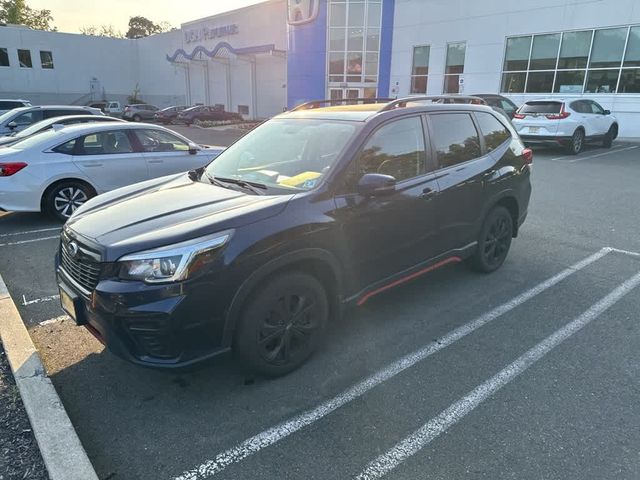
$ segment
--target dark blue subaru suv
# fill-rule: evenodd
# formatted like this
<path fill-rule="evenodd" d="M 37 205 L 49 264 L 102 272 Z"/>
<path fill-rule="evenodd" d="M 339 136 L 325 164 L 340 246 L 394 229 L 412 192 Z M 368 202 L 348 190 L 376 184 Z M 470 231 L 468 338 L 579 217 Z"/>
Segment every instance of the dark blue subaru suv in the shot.
<path fill-rule="evenodd" d="M 530 174 L 532 155 L 507 120 L 486 106 L 462 104 L 434 104 L 421 97 L 341 106 L 321 101 L 309 103 L 271 119 L 240 139 L 203 169 L 143 182 L 98 196 L 79 209 L 64 226 L 56 265 L 62 308 L 119 356 L 138 364 L 161 367 L 182 367 L 232 350 L 249 368 L 268 375 L 282 375 L 301 365 L 315 351 L 330 317 L 338 317 L 347 305 L 361 305 L 373 296 L 444 265 L 465 261 L 481 272 L 492 272 L 501 266 L 526 216 L 531 191 Z"/>

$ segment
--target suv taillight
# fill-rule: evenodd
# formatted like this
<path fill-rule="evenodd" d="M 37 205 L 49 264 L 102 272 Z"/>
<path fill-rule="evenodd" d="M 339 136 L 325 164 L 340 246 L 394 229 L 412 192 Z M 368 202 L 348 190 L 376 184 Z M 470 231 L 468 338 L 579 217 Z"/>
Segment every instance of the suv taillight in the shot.
<path fill-rule="evenodd" d="M 525 115 L 518 113 L 514 113 L 513 118 L 516 119 L 524 119 L 525 117 Z"/>
<path fill-rule="evenodd" d="M 570 116 L 570 113 L 565 111 L 564 109 L 565 107 L 564 102 L 561 106 L 560 112 L 557 114 L 550 114 L 546 115 L 546 118 L 552 120 L 559 120 L 564 119 Z"/>
<path fill-rule="evenodd" d="M 9 163 L 0 163 L 0 177 L 7 177 L 13 175 L 27 166 L 27 164 L 22 162 L 13 162 Z"/>
<path fill-rule="evenodd" d="M 531 163 L 532 165 L 533 157 L 533 152 L 531 148 L 525 148 L 522 153 L 522 156 L 526 164 L 530 165 Z"/>

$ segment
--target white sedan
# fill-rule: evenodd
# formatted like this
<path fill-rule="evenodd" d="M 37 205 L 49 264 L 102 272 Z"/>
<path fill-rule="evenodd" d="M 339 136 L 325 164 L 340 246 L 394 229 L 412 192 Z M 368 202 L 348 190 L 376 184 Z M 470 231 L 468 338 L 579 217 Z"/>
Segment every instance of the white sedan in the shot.
<path fill-rule="evenodd" d="M 94 123 L 85 125 L 56 126 L 52 129 L 26 138 L 8 147 L 0 149 L 0 211 L 47 212 L 64 221 L 81 205 L 95 195 L 131 184 L 162 176 L 188 171 L 206 165 L 222 151 L 223 147 L 199 146 L 180 135 L 164 127 L 148 124 Z"/>

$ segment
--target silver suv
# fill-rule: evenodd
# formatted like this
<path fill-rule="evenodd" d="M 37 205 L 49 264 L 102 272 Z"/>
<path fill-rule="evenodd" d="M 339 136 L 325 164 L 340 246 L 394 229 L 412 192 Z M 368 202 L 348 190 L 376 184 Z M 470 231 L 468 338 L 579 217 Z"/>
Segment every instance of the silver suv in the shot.
<path fill-rule="evenodd" d="M 125 106 L 122 116 L 123 119 L 127 120 L 131 120 L 137 122 L 144 120 L 153 120 L 156 112 L 160 109 L 154 105 L 146 104 L 133 104 Z"/>
<path fill-rule="evenodd" d="M 21 131 L 35 123 L 44 120 L 55 117 L 73 115 L 104 115 L 99 109 L 83 106 L 46 105 L 48 106 L 34 106 L 15 108 L 1 115 L 0 116 L 0 136 L 8 135 L 12 133 Z"/>
<path fill-rule="evenodd" d="M 27 107 L 32 105 L 30 101 L 21 99 L 0 99 L 0 114 L 4 113 L 15 108 L 23 107 Z"/>

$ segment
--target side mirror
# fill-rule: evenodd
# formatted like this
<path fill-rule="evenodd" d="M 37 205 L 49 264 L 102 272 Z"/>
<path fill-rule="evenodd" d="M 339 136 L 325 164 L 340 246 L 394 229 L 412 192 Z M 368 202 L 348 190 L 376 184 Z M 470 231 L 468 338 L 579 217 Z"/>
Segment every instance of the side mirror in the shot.
<path fill-rule="evenodd" d="M 12 121 L 7 124 L 7 127 L 12 130 L 18 127 L 18 124 L 14 121 Z"/>
<path fill-rule="evenodd" d="M 611 113 L 611 111 L 609 110 L 604 110 L 603 114 L 606 115 L 610 115 Z"/>
<path fill-rule="evenodd" d="M 200 148 L 197 144 L 193 143 L 189 143 L 189 151 L 188 149 L 189 154 L 194 155 L 200 150 Z"/>
<path fill-rule="evenodd" d="M 374 173 L 364 174 L 359 181 L 357 187 L 358 193 L 364 196 L 379 196 L 388 195 L 396 191 L 395 189 L 397 181 L 393 176 Z"/>

